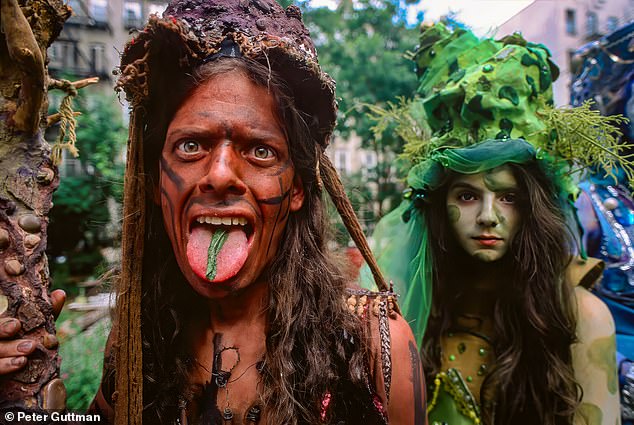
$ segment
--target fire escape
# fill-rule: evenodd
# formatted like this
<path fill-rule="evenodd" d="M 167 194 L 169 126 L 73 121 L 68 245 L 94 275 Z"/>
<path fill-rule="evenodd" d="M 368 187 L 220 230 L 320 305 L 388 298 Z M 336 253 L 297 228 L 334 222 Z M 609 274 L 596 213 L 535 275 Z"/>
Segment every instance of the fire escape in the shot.
<path fill-rule="evenodd" d="M 64 28 L 58 39 L 51 47 L 49 51 L 50 62 L 49 69 L 54 77 L 70 76 L 77 78 L 96 76 L 102 81 L 110 80 L 112 66 L 108 63 L 105 50 L 107 45 L 106 40 L 112 36 L 112 28 L 109 19 L 108 0 L 70 0 L 69 4 L 73 10 L 73 14 L 65 24 Z"/>

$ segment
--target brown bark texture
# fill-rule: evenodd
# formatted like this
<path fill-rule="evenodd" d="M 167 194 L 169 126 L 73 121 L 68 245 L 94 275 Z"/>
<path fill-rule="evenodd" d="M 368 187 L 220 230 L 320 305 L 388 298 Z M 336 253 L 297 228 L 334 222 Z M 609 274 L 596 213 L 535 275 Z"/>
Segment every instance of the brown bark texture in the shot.
<path fill-rule="evenodd" d="M 54 338 L 49 336 L 56 333 L 49 294 L 50 278 L 45 252 L 49 211 L 52 205 L 52 195 L 58 183 L 58 171 L 51 161 L 51 149 L 43 136 L 46 124 L 48 74 L 46 67 L 46 50 L 59 34 L 65 21 L 70 15 L 70 10 L 62 0 L 0 0 L 2 30 L 0 34 L 0 317 L 12 317 L 20 320 L 22 329 L 18 337 L 32 339 L 38 348 L 30 356 L 26 367 L 20 371 L 0 378 L 0 411 L 17 410 L 36 411 L 44 409 L 64 409 L 65 391 L 59 376 L 60 359 Z"/>

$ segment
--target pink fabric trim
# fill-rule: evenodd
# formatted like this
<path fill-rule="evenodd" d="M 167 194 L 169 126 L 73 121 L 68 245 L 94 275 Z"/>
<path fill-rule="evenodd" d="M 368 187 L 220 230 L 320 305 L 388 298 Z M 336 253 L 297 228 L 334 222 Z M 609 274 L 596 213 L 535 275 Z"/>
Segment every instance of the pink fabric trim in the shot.
<path fill-rule="evenodd" d="M 321 402 L 321 412 L 320 416 L 322 421 L 325 421 L 327 413 L 332 397 L 331 393 L 328 390 L 324 395 L 324 396 Z"/>

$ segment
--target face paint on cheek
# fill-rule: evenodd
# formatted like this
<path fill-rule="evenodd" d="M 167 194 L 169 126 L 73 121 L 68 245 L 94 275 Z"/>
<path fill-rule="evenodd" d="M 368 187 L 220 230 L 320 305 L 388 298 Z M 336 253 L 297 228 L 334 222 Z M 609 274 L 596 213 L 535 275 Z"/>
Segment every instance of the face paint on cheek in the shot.
<path fill-rule="evenodd" d="M 292 165 L 292 161 L 290 159 L 281 165 L 280 169 L 269 175 L 270 176 L 279 176 L 286 172 Z"/>
<path fill-rule="evenodd" d="M 174 207 L 171 198 L 169 197 L 165 188 L 161 186 L 161 192 L 164 205 L 168 208 L 169 212 L 169 216 L 173 221 L 174 215 Z M 166 228 L 172 241 L 177 241 L 176 230 L 173 223 L 165 223 Z"/>
<path fill-rule="evenodd" d="M 506 216 L 504 214 L 498 213 L 497 212 L 497 217 L 500 224 L 505 224 L 507 220 Z"/>
<path fill-rule="evenodd" d="M 453 204 L 449 204 L 447 207 L 447 211 L 449 219 L 452 223 L 454 223 L 458 222 L 461 216 L 460 210 L 458 206 Z"/>
<path fill-rule="evenodd" d="M 223 229 L 217 229 L 213 234 L 209 246 L 207 256 L 207 269 L 206 276 L 209 281 L 213 281 L 216 276 L 217 270 L 217 257 L 221 250 L 228 237 L 228 232 Z"/>
<path fill-rule="evenodd" d="M 280 201 L 278 205 L 278 210 L 275 219 L 273 230 L 270 235 L 268 244 L 267 249 L 267 257 L 270 251 L 273 240 L 278 223 L 280 220 L 280 214 L 282 210 L 282 204 L 284 200 L 288 198 L 288 202 L 290 207 L 290 196 L 291 188 L 284 192 L 283 185 L 282 177 L 278 177 L 278 181 L 280 189 Z"/>
<path fill-rule="evenodd" d="M 184 183 L 182 179 L 170 166 L 163 156 L 160 160 L 161 168 L 161 172 L 165 174 L 170 181 L 175 185 L 179 192 L 183 190 Z"/>

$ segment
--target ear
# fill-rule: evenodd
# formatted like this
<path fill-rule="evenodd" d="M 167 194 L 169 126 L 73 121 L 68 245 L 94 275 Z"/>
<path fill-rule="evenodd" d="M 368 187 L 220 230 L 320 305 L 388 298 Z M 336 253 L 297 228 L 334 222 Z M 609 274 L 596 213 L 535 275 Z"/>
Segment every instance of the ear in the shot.
<path fill-rule="evenodd" d="M 304 199 L 304 190 L 302 181 L 300 176 L 297 173 L 294 178 L 290 201 L 290 211 L 293 212 L 300 210 L 303 205 Z"/>

